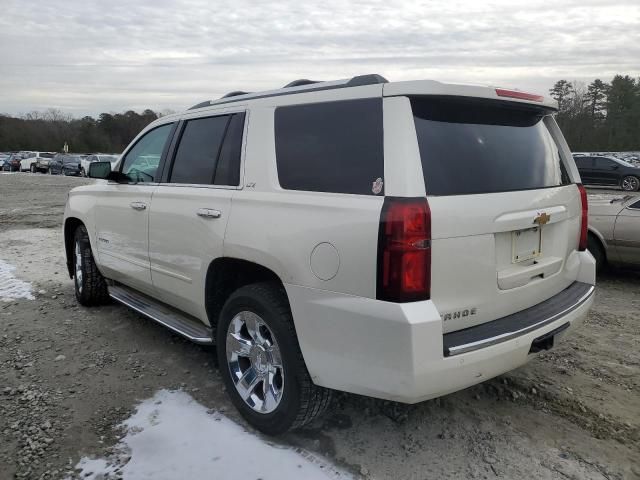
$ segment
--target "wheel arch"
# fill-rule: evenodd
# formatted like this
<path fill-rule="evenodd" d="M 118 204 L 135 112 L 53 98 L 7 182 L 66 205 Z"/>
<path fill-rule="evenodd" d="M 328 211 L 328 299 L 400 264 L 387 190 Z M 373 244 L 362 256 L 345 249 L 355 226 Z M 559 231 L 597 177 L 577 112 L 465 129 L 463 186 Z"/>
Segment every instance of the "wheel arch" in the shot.
<path fill-rule="evenodd" d="M 210 263 L 207 271 L 205 283 L 205 307 L 214 338 L 219 315 L 225 302 L 234 291 L 243 286 L 259 282 L 273 282 L 281 286 L 284 294 L 289 302 L 284 285 L 279 275 L 269 268 L 257 263 L 233 257 L 219 257 Z"/>
<path fill-rule="evenodd" d="M 606 241 L 600 232 L 594 228 L 590 227 L 588 229 L 588 237 L 591 237 L 596 240 L 601 249 L 606 261 L 608 261 L 608 246 Z"/>
<path fill-rule="evenodd" d="M 65 219 L 64 228 L 64 241 L 66 261 L 68 272 L 71 279 L 74 275 L 73 257 L 74 235 L 76 230 L 79 226 L 84 224 L 79 218 L 73 217 L 69 217 Z"/>

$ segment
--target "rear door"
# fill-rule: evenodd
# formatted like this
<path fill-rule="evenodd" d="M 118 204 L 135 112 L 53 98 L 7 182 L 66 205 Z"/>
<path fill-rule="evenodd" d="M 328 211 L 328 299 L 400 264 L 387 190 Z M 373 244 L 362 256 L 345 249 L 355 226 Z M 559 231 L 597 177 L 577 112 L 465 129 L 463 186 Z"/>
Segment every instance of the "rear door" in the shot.
<path fill-rule="evenodd" d="M 96 242 L 100 265 L 107 277 L 148 293 L 152 291 L 151 277 L 148 250 L 148 233 L 149 209 L 153 192 L 158 183 L 159 167 L 160 161 L 165 155 L 176 124 L 165 124 L 152 129 L 141 136 L 125 155 L 119 171 L 126 176 L 121 183 L 109 182 L 103 186 L 98 194 L 95 210 L 96 220 Z"/>
<path fill-rule="evenodd" d="M 611 159 L 604 157 L 595 157 L 595 180 L 597 184 L 604 185 L 619 185 L 619 173 L 620 165 Z"/>
<path fill-rule="evenodd" d="M 519 103 L 454 97 L 413 97 L 411 101 L 425 185 L 432 216 L 432 278 L 431 297 L 444 319 L 444 332 L 458 330 L 508 315 L 542 302 L 569 286 L 577 277 L 578 261 L 572 258 L 579 241 L 581 205 L 578 189 L 568 172 L 575 171 L 572 158 L 549 110 Z"/>
<path fill-rule="evenodd" d="M 586 185 L 592 184 L 594 179 L 593 170 L 593 163 L 594 161 L 592 157 L 581 156 L 579 157 L 574 157 L 574 159 L 580 175 L 582 183 Z"/>
<path fill-rule="evenodd" d="M 173 160 L 164 176 L 164 180 L 154 193 L 151 205 L 149 223 L 149 249 L 151 273 L 154 289 L 169 303 L 199 318 L 206 318 L 204 293 L 207 269 L 212 260 L 222 255 L 226 227 L 231 211 L 231 201 L 233 193 L 240 185 L 240 162 L 243 137 L 245 112 L 237 112 L 187 119 L 180 126 L 178 139 L 174 149 Z"/>

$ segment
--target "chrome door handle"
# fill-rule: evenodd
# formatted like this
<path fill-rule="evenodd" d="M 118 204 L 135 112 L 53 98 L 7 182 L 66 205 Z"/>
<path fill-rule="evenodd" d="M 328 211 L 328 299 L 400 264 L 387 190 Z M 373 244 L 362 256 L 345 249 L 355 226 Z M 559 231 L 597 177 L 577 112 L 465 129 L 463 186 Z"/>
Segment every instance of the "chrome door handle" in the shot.
<path fill-rule="evenodd" d="M 131 202 L 129 206 L 135 210 L 140 210 L 138 211 L 144 210 L 148 207 L 147 206 L 144 202 Z"/>
<path fill-rule="evenodd" d="M 197 210 L 196 214 L 201 217 L 208 218 L 217 218 L 221 217 L 221 211 L 213 209 L 205 208 L 201 208 Z"/>

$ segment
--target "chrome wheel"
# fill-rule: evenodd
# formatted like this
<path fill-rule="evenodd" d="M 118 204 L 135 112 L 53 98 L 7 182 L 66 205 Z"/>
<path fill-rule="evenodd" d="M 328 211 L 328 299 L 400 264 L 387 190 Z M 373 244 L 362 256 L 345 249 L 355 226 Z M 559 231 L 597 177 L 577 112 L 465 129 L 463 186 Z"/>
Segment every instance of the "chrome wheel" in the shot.
<path fill-rule="evenodd" d="M 235 315 L 231 321 L 227 330 L 226 341 L 226 354 L 228 366 L 232 380 L 238 393 L 245 403 L 255 411 L 263 414 L 272 412 L 277 408 L 282 398 L 284 386 L 284 373 L 280 350 L 274 335 L 259 315 L 249 311 L 242 311 Z"/>
<path fill-rule="evenodd" d="M 623 178 L 622 183 L 622 189 L 626 191 L 637 191 L 640 184 L 640 182 L 637 177 L 632 176 L 628 176 Z"/>
<path fill-rule="evenodd" d="M 81 251 L 80 242 L 76 241 L 75 246 L 75 279 L 76 285 L 78 292 L 82 293 L 82 282 L 83 278 L 82 267 L 82 256 Z"/>

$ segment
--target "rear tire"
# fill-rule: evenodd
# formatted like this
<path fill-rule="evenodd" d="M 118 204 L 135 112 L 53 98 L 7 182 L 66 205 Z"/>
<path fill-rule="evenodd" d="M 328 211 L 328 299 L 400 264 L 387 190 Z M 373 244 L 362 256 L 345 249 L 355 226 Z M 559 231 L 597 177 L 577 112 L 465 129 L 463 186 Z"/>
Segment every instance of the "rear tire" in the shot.
<path fill-rule="evenodd" d="M 588 240 L 588 244 L 587 248 L 593 256 L 596 262 L 596 271 L 599 272 L 604 268 L 607 262 L 606 259 L 606 255 L 602 246 L 599 240 L 593 235 L 589 233 Z"/>
<path fill-rule="evenodd" d="M 626 176 L 622 179 L 621 186 L 624 191 L 638 191 L 640 188 L 640 179 L 632 175 L 628 175 L 630 176 Z"/>
<path fill-rule="evenodd" d="M 76 298 L 81 305 L 88 306 L 102 305 L 109 302 L 109 297 L 107 285 L 105 279 L 99 271 L 93 257 L 87 231 L 85 225 L 80 225 L 76 230 L 74 235 L 73 256 L 75 294 Z"/>
<path fill-rule="evenodd" d="M 311 379 L 301 353 L 286 294 L 282 286 L 272 282 L 265 282 L 247 285 L 236 290 L 228 299 L 222 309 L 217 326 L 217 353 L 220 372 L 231 400 L 244 418 L 255 428 L 268 435 L 278 435 L 306 424 L 325 411 L 331 401 L 332 391 L 315 385 Z M 246 352 L 239 355 L 233 353 L 246 348 Z M 233 342 L 237 337 L 242 340 Z"/>

